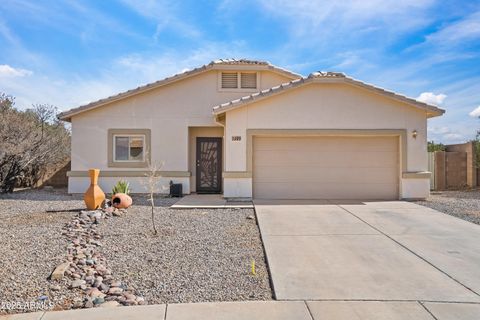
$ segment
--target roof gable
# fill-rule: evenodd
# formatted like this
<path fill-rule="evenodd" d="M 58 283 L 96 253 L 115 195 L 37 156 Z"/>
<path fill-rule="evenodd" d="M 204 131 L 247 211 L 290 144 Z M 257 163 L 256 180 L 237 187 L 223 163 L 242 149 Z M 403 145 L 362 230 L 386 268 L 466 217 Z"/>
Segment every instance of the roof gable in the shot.
<path fill-rule="evenodd" d="M 151 83 L 96 101 L 69 110 L 61 113 L 58 116 L 59 120 L 70 121 L 73 116 L 95 109 L 102 106 L 158 88 L 170 84 L 195 76 L 210 70 L 233 69 L 240 69 L 260 71 L 264 70 L 280 74 L 292 79 L 301 78 L 301 75 L 292 72 L 282 68 L 273 65 L 266 61 L 262 61 L 242 59 L 221 59 L 210 62 L 210 63 L 182 73 L 176 74 L 158 81 Z"/>
<path fill-rule="evenodd" d="M 233 109 L 265 99 L 303 86 L 312 83 L 344 83 L 365 89 L 380 95 L 385 96 L 394 100 L 399 101 L 414 107 L 426 110 L 428 117 L 432 117 L 442 115 L 445 111 L 437 107 L 394 92 L 383 89 L 349 77 L 342 73 L 334 72 L 315 72 L 306 77 L 296 79 L 278 86 L 277 86 L 237 99 L 213 107 L 213 112 L 216 116 Z"/>

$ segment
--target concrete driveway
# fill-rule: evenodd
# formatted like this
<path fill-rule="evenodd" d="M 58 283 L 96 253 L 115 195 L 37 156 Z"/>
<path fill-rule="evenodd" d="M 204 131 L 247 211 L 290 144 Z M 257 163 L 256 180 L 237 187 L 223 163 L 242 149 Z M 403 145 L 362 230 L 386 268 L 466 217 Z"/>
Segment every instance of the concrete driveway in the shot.
<path fill-rule="evenodd" d="M 335 201 L 276 201 L 256 200 L 255 207 L 272 278 L 275 295 L 277 300 L 370 301 L 399 301 L 480 303 L 480 226 L 464 221 L 413 203 L 399 201 L 383 202 Z"/>

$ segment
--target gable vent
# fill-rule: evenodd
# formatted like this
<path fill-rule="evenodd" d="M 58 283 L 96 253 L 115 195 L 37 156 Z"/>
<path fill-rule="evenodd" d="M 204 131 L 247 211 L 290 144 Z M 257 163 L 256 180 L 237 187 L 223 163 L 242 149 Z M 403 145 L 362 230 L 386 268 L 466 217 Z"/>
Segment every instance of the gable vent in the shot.
<path fill-rule="evenodd" d="M 221 85 L 222 88 L 238 88 L 238 73 L 236 72 L 222 72 L 221 79 L 222 82 Z"/>
<path fill-rule="evenodd" d="M 241 88 L 246 89 L 256 89 L 257 87 L 257 74 L 255 73 L 241 73 Z"/>

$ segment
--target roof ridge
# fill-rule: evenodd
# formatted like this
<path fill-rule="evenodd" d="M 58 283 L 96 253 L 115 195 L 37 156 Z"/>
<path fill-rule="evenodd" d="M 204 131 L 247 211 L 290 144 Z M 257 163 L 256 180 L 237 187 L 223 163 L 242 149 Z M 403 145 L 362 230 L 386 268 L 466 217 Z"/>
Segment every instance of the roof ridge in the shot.
<path fill-rule="evenodd" d="M 331 77 L 347 78 L 346 77 L 345 73 L 340 72 L 324 71 L 317 71 L 309 74 L 308 78 L 312 78 Z"/>
<path fill-rule="evenodd" d="M 261 60 L 254 60 L 243 58 L 238 59 L 234 58 L 230 58 L 224 59 L 226 58 L 222 58 L 220 59 L 214 60 L 209 63 L 212 64 L 243 64 L 262 65 L 271 65 L 271 63 L 267 61 Z"/>

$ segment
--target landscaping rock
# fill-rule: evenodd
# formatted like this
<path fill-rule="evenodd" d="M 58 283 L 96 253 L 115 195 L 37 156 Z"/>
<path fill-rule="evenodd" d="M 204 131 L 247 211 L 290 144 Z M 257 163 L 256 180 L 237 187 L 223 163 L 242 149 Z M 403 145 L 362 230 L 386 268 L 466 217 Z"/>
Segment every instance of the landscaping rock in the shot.
<path fill-rule="evenodd" d="M 170 303 L 245 300 L 268 300 L 272 298 L 265 258 L 255 215 L 253 209 L 243 209 L 235 210 L 228 208 L 211 210 L 205 209 L 171 210 L 167 205 L 167 200 L 160 199 L 154 213 L 162 223 L 157 224 L 158 237 L 151 236 L 151 212 L 139 205 L 129 208 L 128 218 L 113 219 L 98 226 L 97 230 L 104 236 L 102 240 L 103 250 L 115 279 L 129 286 L 122 295 L 126 299 L 116 300 L 127 306 L 133 303 L 130 294 L 135 295 L 135 303 L 142 306 L 146 300 L 150 303 Z M 251 259 L 256 261 L 257 277 L 248 276 Z"/>
<path fill-rule="evenodd" d="M 127 300 L 134 300 L 134 301 L 136 300 L 136 296 L 130 293 L 126 292 L 124 292 L 123 295 L 126 299 Z"/>
<path fill-rule="evenodd" d="M 437 192 L 432 192 L 426 200 L 420 201 L 416 201 L 415 203 L 428 207 L 473 223 L 480 224 L 480 193 L 478 189 L 473 189 L 471 190 L 452 190 Z"/>
<path fill-rule="evenodd" d="M 121 295 L 123 291 L 123 289 L 119 287 L 112 287 L 108 290 L 108 294 L 113 295 Z"/>
<path fill-rule="evenodd" d="M 103 292 L 108 292 L 110 288 L 109 286 L 103 283 L 99 285 L 99 289 Z"/>
<path fill-rule="evenodd" d="M 59 285 L 51 285 L 50 288 L 50 290 L 55 291 L 57 291 L 61 290 L 61 286 Z"/>
<path fill-rule="evenodd" d="M 128 299 L 123 303 L 128 306 L 137 305 L 137 302 L 134 300 Z"/>
<path fill-rule="evenodd" d="M 64 277 L 65 273 L 65 271 L 69 268 L 70 264 L 69 262 L 64 262 L 56 267 L 54 271 L 52 273 L 50 277 L 51 280 L 60 280 Z"/>
<path fill-rule="evenodd" d="M 65 226 L 62 233 L 68 240 L 67 251 L 67 262 L 59 266 L 54 278 L 60 278 L 59 274 L 68 275 L 72 280 L 69 287 L 73 289 L 78 288 L 83 289 L 87 297 L 82 304 L 78 298 L 73 301 L 72 307 L 77 308 L 83 307 L 90 308 L 96 305 L 101 305 L 106 301 L 113 305 L 120 303 L 126 305 L 131 305 L 138 304 L 136 297 L 131 291 L 125 292 L 126 287 L 121 281 L 113 280 L 112 271 L 106 265 L 106 259 L 96 248 L 103 246 L 98 240 L 102 238 L 97 229 L 96 223 L 105 216 L 98 210 L 95 211 L 81 211 L 78 216 Z M 126 211 L 118 211 L 124 213 Z"/>
<path fill-rule="evenodd" d="M 84 305 L 85 308 L 93 308 L 94 306 L 94 305 L 93 301 L 88 300 Z"/>
<path fill-rule="evenodd" d="M 101 291 L 96 288 L 92 288 L 87 291 L 87 295 L 94 299 L 98 297 L 105 297 L 105 294 L 101 292 Z"/>
<path fill-rule="evenodd" d="M 75 308 L 82 308 L 84 306 L 83 299 L 78 297 L 73 300 L 73 304 L 72 307 Z"/>
<path fill-rule="evenodd" d="M 105 307 L 107 308 L 114 307 L 118 307 L 120 304 L 116 301 L 107 301 L 103 303 L 99 306 L 101 307 Z"/>
<path fill-rule="evenodd" d="M 80 287 L 86 283 L 85 280 L 78 279 L 73 281 L 72 282 L 70 286 L 71 288 L 75 288 Z"/>
<path fill-rule="evenodd" d="M 104 212 L 107 214 L 112 214 L 114 212 L 115 208 L 111 207 L 108 207 L 104 209 Z"/>
<path fill-rule="evenodd" d="M 114 281 L 111 283 L 111 287 L 119 287 L 123 284 L 119 281 Z"/>
<path fill-rule="evenodd" d="M 90 215 L 90 218 L 95 221 L 99 221 L 102 217 L 102 215 L 100 211 L 96 211 L 94 212 Z"/>

